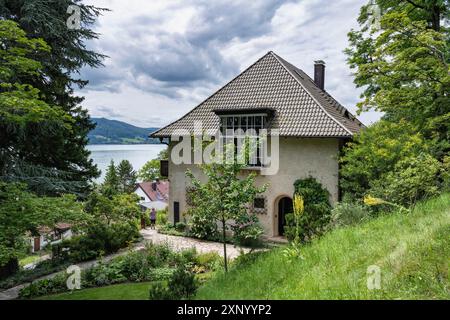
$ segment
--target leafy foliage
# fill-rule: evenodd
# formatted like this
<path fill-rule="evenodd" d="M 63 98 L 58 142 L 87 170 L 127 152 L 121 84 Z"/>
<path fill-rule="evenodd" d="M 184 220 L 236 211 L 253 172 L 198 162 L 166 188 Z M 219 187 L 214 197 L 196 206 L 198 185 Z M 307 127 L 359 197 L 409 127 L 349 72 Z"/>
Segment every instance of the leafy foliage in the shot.
<path fill-rule="evenodd" d="M 297 217 L 292 213 L 286 215 L 286 219 L 285 234 L 289 240 L 299 239 L 302 241 L 309 241 L 314 237 L 322 234 L 330 219 L 331 207 L 329 200 L 329 194 L 327 190 L 322 187 L 322 185 L 313 178 L 299 179 L 294 183 L 295 193 L 303 198 L 304 206 L 303 213 Z"/>
<path fill-rule="evenodd" d="M 0 21 L 0 176 L 2 180 L 12 182 L 25 182 L 31 190 L 41 194 L 61 194 L 69 192 L 79 193 L 83 187 L 81 183 L 75 181 L 70 173 L 62 168 L 56 168 L 51 162 L 55 158 L 50 139 L 55 143 L 62 143 L 62 137 L 54 132 L 62 130 L 69 132 L 73 130 L 73 119 L 61 108 L 43 100 L 42 92 L 31 84 L 34 78 L 42 76 L 42 65 L 37 59 L 49 53 L 50 47 L 41 39 L 28 39 L 24 31 L 17 26 L 12 20 Z M 28 82 L 19 82 L 20 77 L 26 78 Z M 45 159 L 40 159 L 40 154 L 46 153 Z"/>
<path fill-rule="evenodd" d="M 374 109 L 384 112 L 386 120 L 394 122 L 405 121 L 411 124 L 432 145 L 432 155 L 440 160 L 449 151 L 450 99 L 450 75 L 449 71 L 450 53 L 448 45 L 450 41 L 450 29 L 444 25 L 449 19 L 449 2 L 445 0 L 429 0 L 406 1 L 378 0 L 374 2 L 381 8 L 382 15 L 379 25 L 370 22 L 374 19 L 370 14 L 370 4 L 363 7 L 358 20 L 361 26 L 360 30 L 352 30 L 349 34 L 350 47 L 346 50 L 350 66 L 356 70 L 355 77 L 356 86 L 364 88 L 361 101 L 358 105 L 360 111 Z"/>
<path fill-rule="evenodd" d="M 89 152 L 85 147 L 88 141 L 87 134 L 94 126 L 90 120 L 87 111 L 78 105 L 83 101 L 82 97 L 74 95 L 74 90 L 85 86 L 87 81 L 78 79 L 77 75 L 82 67 L 98 67 L 102 65 L 102 60 L 105 56 L 91 50 L 86 47 L 85 41 L 98 38 L 98 34 L 89 29 L 104 10 L 91 5 L 87 5 L 78 0 L 62 0 L 54 1 L 32 0 L 2 0 L 0 4 L 0 20 L 14 20 L 26 33 L 32 39 L 43 39 L 52 49 L 44 54 L 34 54 L 33 58 L 41 64 L 39 75 L 17 74 L 14 82 L 21 84 L 30 84 L 41 92 L 41 98 L 50 106 L 58 106 L 70 120 L 72 127 L 69 131 L 63 126 L 50 128 L 46 131 L 36 130 L 28 133 L 27 143 L 21 145 L 21 155 L 31 164 L 54 168 L 68 173 L 71 181 L 84 184 L 76 190 L 80 193 L 88 191 L 88 181 L 99 174 L 97 168 L 89 158 Z M 81 9 L 81 29 L 68 29 L 66 23 L 68 16 L 67 12 L 68 6 L 75 4 Z M 38 143 L 44 139 L 46 143 Z"/>
<path fill-rule="evenodd" d="M 154 300 L 173 300 L 188 299 L 194 295 L 197 289 L 198 285 L 194 273 L 191 272 L 182 267 L 178 267 L 168 282 L 167 286 L 162 282 L 155 283 L 150 289 L 149 294 L 149 299 Z"/>
<path fill-rule="evenodd" d="M 341 202 L 336 205 L 333 209 L 331 215 L 330 224 L 329 228 L 334 228 L 344 226 L 348 226 L 358 224 L 364 222 L 370 218 L 370 212 L 367 208 L 362 205 L 357 203 L 345 202 Z"/>
<path fill-rule="evenodd" d="M 264 233 L 263 229 L 260 224 L 257 216 L 248 212 L 247 214 L 243 214 L 237 218 L 231 226 L 231 230 L 233 231 L 233 239 L 235 244 L 242 246 L 256 247 L 261 246 L 261 237 Z"/>
<path fill-rule="evenodd" d="M 5 266 L 10 260 L 16 260 L 19 254 L 23 250 L 24 240 L 27 232 L 33 234 L 37 234 L 39 227 L 47 227 L 53 230 L 57 223 L 63 222 L 77 224 L 81 224 L 86 220 L 86 216 L 81 206 L 72 195 L 68 195 L 61 197 L 39 197 L 26 191 L 26 186 L 23 185 L 0 182 L 0 266 Z"/>
<path fill-rule="evenodd" d="M 115 258 L 108 262 L 99 261 L 97 265 L 82 271 L 81 276 L 81 282 L 82 288 L 96 287 L 131 281 L 135 282 L 152 281 L 163 283 L 162 290 L 167 293 L 165 282 L 169 281 L 170 294 L 180 299 L 182 295 L 192 295 L 192 284 L 196 284 L 196 281 L 190 283 L 191 268 L 198 266 L 207 266 L 206 270 L 210 271 L 213 266 L 208 264 L 212 259 L 202 259 L 205 263 L 201 265 L 197 261 L 197 253 L 192 250 L 186 250 L 179 252 L 172 251 L 170 247 L 165 244 L 160 245 L 148 244 L 143 250 L 131 252 Z M 66 285 L 68 274 L 62 273 L 56 277 L 49 279 L 35 281 L 30 286 L 26 287 L 20 291 L 20 297 L 26 299 L 33 298 L 39 296 L 69 291 Z M 185 271 L 175 276 L 177 269 Z"/>
<path fill-rule="evenodd" d="M 438 177 L 441 167 L 441 163 L 428 154 L 420 154 L 420 155 L 403 159 L 395 165 L 394 170 L 383 175 L 382 179 L 371 182 L 371 186 L 370 190 L 371 194 L 398 204 L 407 205 L 413 204 L 422 199 L 430 198 L 439 194 L 439 184 Z"/>
<path fill-rule="evenodd" d="M 158 153 L 157 159 L 153 159 L 147 162 L 144 165 L 139 171 L 138 176 L 142 181 L 148 181 L 146 182 L 157 180 L 160 176 L 160 160 L 167 160 L 168 158 L 168 150 L 167 148 Z"/>
<path fill-rule="evenodd" d="M 435 195 L 438 189 L 441 164 L 430 156 L 430 148 L 421 134 L 416 132 L 415 128 L 404 120 L 397 123 L 383 120 L 365 130 L 359 135 L 344 149 L 344 155 L 341 159 L 342 167 L 340 172 L 342 189 L 345 194 L 357 201 L 361 201 L 366 194 L 371 194 L 392 202 L 407 205 L 426 197 Z"/>

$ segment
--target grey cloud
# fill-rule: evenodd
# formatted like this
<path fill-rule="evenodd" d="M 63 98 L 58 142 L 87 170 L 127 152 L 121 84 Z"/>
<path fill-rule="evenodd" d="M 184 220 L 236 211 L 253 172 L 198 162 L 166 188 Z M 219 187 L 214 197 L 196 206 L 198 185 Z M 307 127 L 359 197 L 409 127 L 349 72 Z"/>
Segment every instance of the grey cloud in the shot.
<path fill-rule="evenodd" d="M 273 0 L 271 1 L 236 1 L 232 3 L 228 1 L 191 1 L 190 5 L 194 7 L 196 12 L 184 34 L 166 32 L 160 28 L 165 19 L 173 13 L 173 7 L 169 7 L 157 17 L 143 14 L 135 17 L 123 24 L 118 40 L 108 44 L 97 41 L 98 50 L 111 56 L 110 60 L 113 66 L 85 71 L 83 75 L 90 80 L 89 90 L 119 91 L 121 81 L 145 91 L 161 94 L 172 98 L 178 96 L 177 89 L 198 86 L 215 86 L 231 78 L 239 72 L 239 62 L 226 57 L 221 52 L 221 47 L 227 44 L 231 39 L 249 39 L 262 35 L 270 30 L 270 21 L 279 6 L 287 1 Z M 133 40 L 124 46 L 123 39 Z M 153 37 L 156 41 L 148 41 L 149 37 Z"/>
<path fill-rule="evenodd" d="M 202 45 L 211 41 L 226 42 L 236 38 L 243 40 L 247 40 L 261 35 L 270 31 L 270 22 L 276 11 L 281 5 L 291 1 L 269 0 L 271 1 L 251 1 L 245 0 L 243 1 L 203 1 L 199 9 L 198 13 L 193 20 L 188 37 L 191 42 L 198 45 Z"/>

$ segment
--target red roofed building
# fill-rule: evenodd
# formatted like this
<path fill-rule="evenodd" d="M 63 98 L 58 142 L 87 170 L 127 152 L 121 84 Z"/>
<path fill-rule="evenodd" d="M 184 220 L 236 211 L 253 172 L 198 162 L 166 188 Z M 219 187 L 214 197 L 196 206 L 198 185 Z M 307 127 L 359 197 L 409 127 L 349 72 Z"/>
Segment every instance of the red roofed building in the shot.
<path fill-rule="evenodd" d="M 160 180 L 151 182 L 142 182 L 137 184 L 135 192 L 140 198 L 140 202 L 139 203 L 143 209 L 150 209 L 154 207 L 157 211 L 165 208 L 168 204 L 169 196 L 169 181 Z"/>

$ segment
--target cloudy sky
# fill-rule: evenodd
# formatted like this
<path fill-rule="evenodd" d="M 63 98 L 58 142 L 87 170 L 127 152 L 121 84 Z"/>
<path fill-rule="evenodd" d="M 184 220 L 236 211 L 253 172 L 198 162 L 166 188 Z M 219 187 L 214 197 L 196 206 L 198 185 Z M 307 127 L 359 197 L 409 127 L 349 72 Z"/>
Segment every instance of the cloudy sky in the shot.
<path fill-rule="evenodd" d="M 109 56 L 103 69 L 83 69 L 82 76 L 91 82 L 80 93 L 86 97 L 84 106 L 89 109 L 92 116 L 121 120 L 143 127 L 159 127 L 167 124 L 185 114 L 259 58 L 271 50 L 311 75 L 313 74 L 313 60 L 326 60 L 326 90 L 354 113 L 359 94 L 352 81 L 351 71 L 346 64 L 343 52 L 347 45 L 347 32 L 355 26 L 359 9 L 368 0 L 304 0 L 288 1 L 266 0 L 151 0 L 91 0 L 84 3 L 112 9 L 100 18 L 94 29 L 101 34 L 99 40 L 88 43 L 89 47 Z M 379 116 L 372 112 L 358 117 L 367 124 L 377 120 Z"/>

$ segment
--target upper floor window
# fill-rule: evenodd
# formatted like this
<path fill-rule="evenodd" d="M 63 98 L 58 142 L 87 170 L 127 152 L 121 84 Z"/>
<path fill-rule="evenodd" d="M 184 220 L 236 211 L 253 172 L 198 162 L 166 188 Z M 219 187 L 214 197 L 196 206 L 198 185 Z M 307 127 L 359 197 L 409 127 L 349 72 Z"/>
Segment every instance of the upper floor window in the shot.
<path fill-rule="evenodd" d="M 267 114 L 259 114 L 225 115 L 220 116 L 221 121 L 220 124 L 220 130 L 225 144 L 233 141 L 235 148 L 235 154 L 238 154 L 238 140 L 239 138 L 243 139 L 244 137 L 240 137 L 239 133 L 254 139 L 256 147 L 249 159 L 248 160 L 248 167 L 261 167 L 263 162 L 263 148 L 259 138 L 260 130 L 267 127 L 268 118 Z"/>
<path fill-rule="evenodd" d="M 241 129 L 245 133 L 250 129 L 255 130 L 256 134 L 259 134 L 260 129 L 266 128 L 267 122 L 267 118 L 268 118 L 266 114 L 255 114 L 251 115 L 225 115 L 221 116 L 221 125 L 220 130 L 223 135 L 227 135 L 231 132 L 235 133 L 236 130 Z"/>

